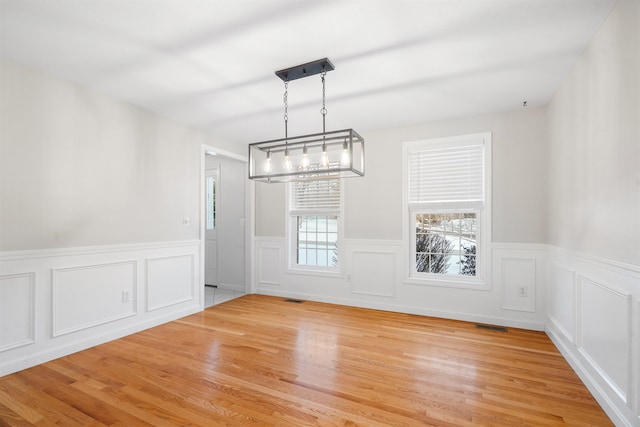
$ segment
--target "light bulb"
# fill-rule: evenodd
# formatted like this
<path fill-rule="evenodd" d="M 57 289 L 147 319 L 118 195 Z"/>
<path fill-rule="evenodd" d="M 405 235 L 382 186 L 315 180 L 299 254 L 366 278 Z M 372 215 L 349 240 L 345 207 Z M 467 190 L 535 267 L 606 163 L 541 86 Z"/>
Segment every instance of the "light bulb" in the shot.
<path fill-rule="evenodd" d="M 270 151 L 268 152 L 267 153 L 267 157 L 264 166 L 264 170 L 266 173 L 270 173 L 272 168 L 271 161 L 271 155 Z"/>
<path fill-rule="evenodd" d="M 341 165 L 344 166 L 348 166 L 350 163 L 350 154 L 348 149 L 348 145 L 346 141 L 346 139 L 343 143 L 343 148 L 341 158 Z"/>
<path fill-rule="evenodd" d="M 291 168 L 292 166 L 288 148 L 285 149 L 284 158 L 284 168 L 287 170 L 291 170 Z"/>
<path fill-rule="evenodd" d="M 328 165 L 328 158 L 326 144 L 323 143 L 322 147 L 321 162 L 321 166 L 323 167 L 327 167 Z"/>
<path fill-rule="evenodd" d="M 304 146 L 303 147 L 303 154 L 301 163 L 303 168 L 305 168 L 305 169 L 309 167 L 309 161 L 307 149 L 306 145 Z"/>

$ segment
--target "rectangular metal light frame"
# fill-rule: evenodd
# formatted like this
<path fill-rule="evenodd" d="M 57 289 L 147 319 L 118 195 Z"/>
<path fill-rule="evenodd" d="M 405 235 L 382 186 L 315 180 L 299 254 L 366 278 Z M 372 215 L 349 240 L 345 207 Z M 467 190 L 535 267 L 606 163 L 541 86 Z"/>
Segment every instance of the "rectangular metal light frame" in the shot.
<path fill-rule="evenodd" d="M 249 179 L 269 183 L 314 180 L 331 178 L 364 177 L 364 139 L 353 129 L 341 130 L 279 139 L 249 144 Z M 276 170 L 272 173 L 263 171 L 260 167 L 267 157 L 267 153 L 273 153 L 278 156 L 287 149 L 294 155 L 300 156 L 304 147 L 318 153 L 324 143 L 335 154 L 337 147 L 341 152 L 345 142 L 349 151 L 349 161 L 346 165 L 334 159 L 325 168 L 313 162 L 310 167 L 304 168 L 297 164 L 290 171 Z"/>

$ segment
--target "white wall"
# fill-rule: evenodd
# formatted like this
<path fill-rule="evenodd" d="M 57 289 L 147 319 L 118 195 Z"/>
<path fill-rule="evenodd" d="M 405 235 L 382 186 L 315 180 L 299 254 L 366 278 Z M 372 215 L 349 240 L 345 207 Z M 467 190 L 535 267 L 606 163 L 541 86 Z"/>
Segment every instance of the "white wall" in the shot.
<path fill-rule="evenodd" d="M 545 214 L 540 208 L 544 203 L 546 176 L 543 165 L 546 159 L 546 132 L 544 109 L 523 109 L 517 111 L 444 121 L 403 128 L 364 133 L 366 144 L 366 173 L 364 178 L 346 180 L 345 230 L 347 238 L 362 239 L 402 239 L 403 208 L 402 201 L 402 143 L 407 141 L 485 132 L 492 132 L 493 176 L 492 188 L 493 236 L 492 241 L 515 243 L 545 243 Z"/>
<path fill-rule="evenodd" d="M 347 239 L 401 239 L 403 211 L 401 190 L 402 186 L 402 143 L 406 141 L 484 132 L 492 132 L 493 142 L 493 241 L 511 243 L 544 243 L 546 239 L 546 217 L 545 204 L 547 141 L 545 109 L 523 109 L 518 111 L 444 121 L 409 127 L 362 133 L 365 139 L 366 163 L 365 178 L 345 179 L 345 231 Z M 257 184 L 256 189 L 256 235 L 261 236 L 285 236 L 285 184 Z"/>
<path fill-rule="evenodd" d="M 148 112 L 109 98 L 93 91 L 13 63 L 2 62 L 0 72 L 0 375 L 24 368 L 201 310 L 203 306 L 200 272 L 200 156 L 202 137 L 200 132 L 168 121 Z M 188 225 L 182 224 L 185 216 L 191 218 Z"/>
<path fill-rule="evenodd" d="M 201 132 L 169 122 L 151 113 L 101 95 L 84 87 L 55 78 L 16 64 L 2 61 L 0 76 L 1 93 L 0 108 L 0 251 L 197 239 L 199 234 L 199 171 Z M 193 219 L 187 227 L 182 224 L 185 215 Z"/>
<path fill-rule="evenodd" d="M 545 111 L 541 109 L 523 109 L 513 112 L 459 119 L 397 129 L 365 133 L 366 167 L 365 177 L 345 179 L 345 234 L 342 276 L 333 277 L 294 274 L 287 270 L 285 231 L 285 184 L 256 185 L 256 285 L 258 292 L 340 303 L 537 329 L 544 328 L 544 290 L 542 286 L 546 272 L 546 252 L 544 244 L 546 228 L 544 206 L 545 199 L 546 125 Z M 483 132 L 493 133 L 493 238 L 491 247 L 493 279 L 486 291 L 453 288 L 445 286 L 426 286 L 405 283 L 407 272 L 407 243 L 402 241 L 402 226 L 406 208 L 402 206 L 402 145 L 404 141 Z M 528 286 L 528 297 L 517 297 L 516 292 L 518 286 Z"/>
<path fill-rule="evenodd" d="M 640 105 L 639 22 L 638 1 L 621 1 L 555 96 L 549 107 L 550 148 L 549 153 L 549 243 L 556 246 L 628 263 L 640 266 L 640 126 Z"/>
<path fill-rule="evenodd" d="M 548 109 L 550 136 L 548 166 L 548 222 L 549 234 L 548 333 L 617 425 L 640 426 L 640 87 L 640 1 L 620 1 L 555 96 Z"/>

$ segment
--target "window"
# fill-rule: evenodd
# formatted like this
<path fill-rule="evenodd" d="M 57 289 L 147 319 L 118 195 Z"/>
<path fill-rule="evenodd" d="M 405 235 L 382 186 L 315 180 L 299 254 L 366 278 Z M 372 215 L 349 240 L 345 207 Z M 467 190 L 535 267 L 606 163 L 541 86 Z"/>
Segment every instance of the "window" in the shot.
<path fill-rule="evenodd" d="M 485 283 L 485 274 L 488 256 L 487 244 L 490 234 L 490 202 L 489 198 L 490 166 L 490 134 L 477 134 L 457 137 L 436 139 L 406 143 L 404 152 L 406 173 L 405 196 L 408 219 L 407 231 L 410 257 L 409 278 L 424 283 L 431 281 L 446 281 L 466 283 L 473 285 Z"/>
<path fill-rule="evenodd" d="M 332 179 L 297 182 L 290 183 L 289 205 L 290 237 L 290 267 L 311 270 L 338 271 L 339 265 L 339 252 L 338 247 L 341 234 L 341 226 L 340 222 L 342 201 L 341 179 Z"/>
<path fill-rule="evenodd" d="M 206 230 L 214 230 L 216 227 L 216 177 L 208 175 L 206 177 Z"/>

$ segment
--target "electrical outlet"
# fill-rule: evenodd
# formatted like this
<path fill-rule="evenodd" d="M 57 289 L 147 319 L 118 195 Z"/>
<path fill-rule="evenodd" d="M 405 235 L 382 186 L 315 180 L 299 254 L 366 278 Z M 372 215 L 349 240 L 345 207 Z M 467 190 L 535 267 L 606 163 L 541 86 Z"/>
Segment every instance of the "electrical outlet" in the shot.
<path fill-rule="evenodd" d="M 518 292 L 518 296 L 521 297 L 527 297 L 527 288 L 525 287 L 520 287 Z"/>
<path fill-rule="evenodd" d="M 189 216 L 185 216 L 183 219 L 183 225 L 185 226 L 189 226 L 190 224 L 190 218 Z"/>
<path fill-rule="evenodd" d="M 122 303 L 125 303 L 130 302 L 130 292 L 125 290 L 123 290 L 122 293 Z"/>

